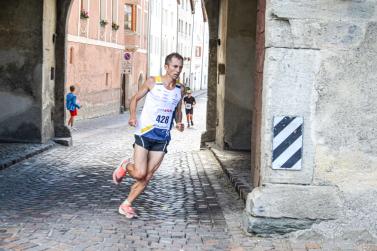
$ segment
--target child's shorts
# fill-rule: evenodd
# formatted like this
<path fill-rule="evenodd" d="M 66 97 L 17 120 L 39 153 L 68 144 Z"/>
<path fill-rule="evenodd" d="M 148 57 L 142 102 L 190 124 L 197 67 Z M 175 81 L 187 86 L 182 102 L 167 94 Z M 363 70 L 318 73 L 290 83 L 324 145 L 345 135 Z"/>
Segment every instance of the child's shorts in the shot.
<path fill-rule="evenodd" d="M 76 109 L 72 111 L 70 111 L 70 115 L 73 116 L 77 116 L 77 109 Z"/>

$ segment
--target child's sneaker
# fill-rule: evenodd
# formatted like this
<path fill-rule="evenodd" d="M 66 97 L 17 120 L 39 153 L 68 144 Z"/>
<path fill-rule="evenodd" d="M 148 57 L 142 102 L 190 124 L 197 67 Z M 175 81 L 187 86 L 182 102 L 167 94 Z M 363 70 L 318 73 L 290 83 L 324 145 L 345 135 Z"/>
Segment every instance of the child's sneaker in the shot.
<path fill-rule="evenodd" d="M 133 208 L 129 205 L 125 204 L 121 204 L 118 210 L 119 213 L 126 216 L 126 218 L 132 219 L 130 218 L 136 218 L 138 217 L 134 209 L 135 208 Z"/>
<path fill-rule="evenodd" d="M 192 120 L 191 122 L 191 126 L 194 126 L 194 124 Z"/>
<path fill-rule="evenodd" d="M 127 170 L 126 168 L 127 166 L 131 161 L 131 159 L 124 159 L 126 160 L 122 160 L 118 167 L 114 170 L 112 177 L 113 178 L 113 182 L 118 185 L 119 184 L 121 183 L 122 179 L 126 176 Z"/>

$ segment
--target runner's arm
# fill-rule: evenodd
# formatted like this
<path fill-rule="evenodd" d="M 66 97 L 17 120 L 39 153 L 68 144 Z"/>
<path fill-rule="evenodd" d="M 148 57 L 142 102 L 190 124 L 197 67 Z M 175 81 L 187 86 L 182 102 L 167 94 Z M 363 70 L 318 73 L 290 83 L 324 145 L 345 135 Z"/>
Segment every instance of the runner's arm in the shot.
<path fill-rule="evenodd" d="M 144 97 L 148 92 L 150 90 L 153 88 L 155 82 L 153 77 L 149 77 L 141 87 L 137 93 L 131 98 L 130 107 L 130 112 L 129 125 L 134 126 L 136 126 L 136 121 L 137 123 L 136 116 L 136 110 L 138 101 Z"/>
<path fill-rule="evenodd" d="M 182 83 L 181 88 L 181 97 L 182 97 L 176 108 L 176 112 L 175 119 L 177 129 L 182 132 L 184 129 L 184 127 L 182 123 L 182 101 L 184 94 L 185 87 Z"/>

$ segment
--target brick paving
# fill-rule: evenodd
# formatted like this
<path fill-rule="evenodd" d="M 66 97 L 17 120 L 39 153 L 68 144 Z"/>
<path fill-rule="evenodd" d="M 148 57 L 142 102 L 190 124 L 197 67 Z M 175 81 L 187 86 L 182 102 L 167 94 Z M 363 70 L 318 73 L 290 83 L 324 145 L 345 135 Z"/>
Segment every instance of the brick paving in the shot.
<path fill-rule="evenodd" d="M 168 154 L 146 190 L 135 203 L 140 215 L 138 219 L 127 219 L 117 213 L 117 208 L 129 191 L 131 179 L 127 178 L 119 187 L 111 183 L 111 173 L 121 159 L 132 152 L 132 128 L 127 126 L 127 114 L 84 121 L 77 124 L 78 130 L 73 133 L 74 143 L 72 147 L 57 146 L 47 151 L 0 171 L 0 250 L 197 250 L 344 250 L 333 248 L 338 246 L 330 245 L 329 249 L 323 244 L 318 242 L 293 241 L 285 237 L 264 238 L 246 235 L 241 228 L 244 204 L 227 180 L 220 166 L 210 151 L 199 149 L 201 132 L 204 130 L 206 97 L 203 95 L 197 98 L 198 104 L 195 110 L 194 118 L 195 126 L 181 133 L 174 131 Z"/>

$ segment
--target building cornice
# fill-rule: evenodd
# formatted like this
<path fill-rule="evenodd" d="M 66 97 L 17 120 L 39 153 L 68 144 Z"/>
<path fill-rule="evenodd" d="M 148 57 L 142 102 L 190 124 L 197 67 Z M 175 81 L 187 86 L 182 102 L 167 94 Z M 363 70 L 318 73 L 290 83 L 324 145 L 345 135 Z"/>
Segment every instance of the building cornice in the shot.
<path fill-rule="evenodd" d="M 69 34 L 67 36 L 67 41 L 71 42 L 75 42 L 79 43 L 92 45 L 105 47 L 117 49 L 125 49 L 125 46 L 120 44 L 112 43 L 104 41 L 93 39 L 88 38 Z"/>

